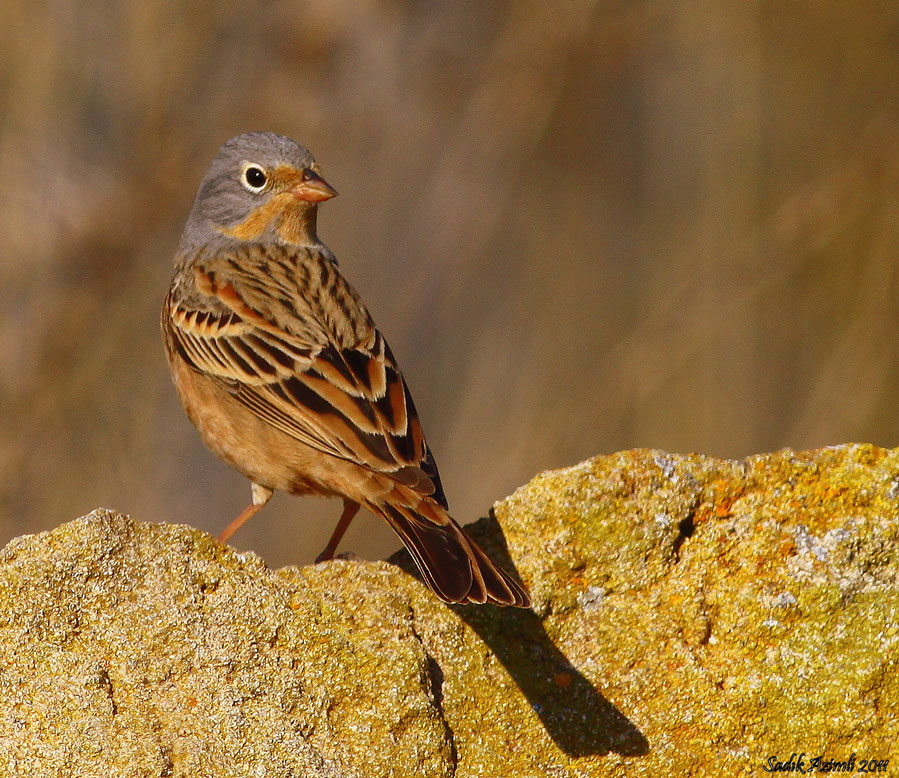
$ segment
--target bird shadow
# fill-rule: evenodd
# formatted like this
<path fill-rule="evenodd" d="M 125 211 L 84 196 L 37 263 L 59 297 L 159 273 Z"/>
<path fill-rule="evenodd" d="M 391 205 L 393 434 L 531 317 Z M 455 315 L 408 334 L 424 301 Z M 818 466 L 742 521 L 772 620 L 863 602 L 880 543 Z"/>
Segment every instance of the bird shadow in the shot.
<path fill-rule="evenodd" d="M 562 751 L 572 758 L 593 755 L 606 756 L 610 751 L 623 756 L 639 756 L 649 753 L 648 741 L 638 728 L 582 675 L 550 639 L 540 618 L 531 610 L 483 605 L 449 606 L 464 621 L 480 636 L 508 671 L 541 721 L 547 733 Z M 510 557 L 504 536 L 491 509 L 491 515 L 466 527 L 466 531 L 485 549 L 492 559 L 518 578 L 517 572 Z M 410 556 L 403 550 L 388 559 L 420 580 L 420 576 Z"/>

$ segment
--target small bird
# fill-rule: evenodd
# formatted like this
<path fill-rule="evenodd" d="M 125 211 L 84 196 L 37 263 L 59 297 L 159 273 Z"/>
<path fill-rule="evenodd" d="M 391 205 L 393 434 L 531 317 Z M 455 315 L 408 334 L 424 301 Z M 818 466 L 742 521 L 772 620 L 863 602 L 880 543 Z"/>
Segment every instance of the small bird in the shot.
<path fill-rule="evenodd" d="M 317 562 L 332 558 L 343 535 L 361 505 L 384 518 L 402 539 L 430 588 L 447 603 L 484 603 L 528 607 L 531 601 L 525 589 L 492 561 L 450 516 L 435 461 L 423 435 L 413 401 L 389 347 L 354 288 L 340 274 L 334 254 L 317 238 L 317 206 L 338 194 L 323 178 L 311 152 L 285 136 L 248 132 L 224 143 L 201 183 L 176 253 L 174 276 L 162 310 L 162 328 L 170 368 L 183 406 L 208 448 L 252 481 L 252 503 L 221 533 L 224 541 L 267 503 L 274 491 L 342 497 L 344 508 L 332 536 Z"/>

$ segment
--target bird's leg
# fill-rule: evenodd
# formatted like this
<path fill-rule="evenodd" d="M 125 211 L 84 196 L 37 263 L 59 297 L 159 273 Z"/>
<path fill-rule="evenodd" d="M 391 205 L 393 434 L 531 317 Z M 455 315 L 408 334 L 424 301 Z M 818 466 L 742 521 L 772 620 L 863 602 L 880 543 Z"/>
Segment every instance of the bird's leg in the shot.
<path fill-rule="evenodd" d="M 354 517 L 360 508 L 359 504 L 344 498 L 344 507 L 340 518 L 324 551 L 315 560 L 316 563 L 332 559 L 337 548 L 346 530 Z"/>
<path fill-rule="evenodd" d="M 273 490 L 255 483 L 252 483 L 252 501 L 250 505 L 225 528 L 218 538 L 219 542 L 226 543 L 234 533 L 263 507 L 269 501 L 273 494 Z"/>

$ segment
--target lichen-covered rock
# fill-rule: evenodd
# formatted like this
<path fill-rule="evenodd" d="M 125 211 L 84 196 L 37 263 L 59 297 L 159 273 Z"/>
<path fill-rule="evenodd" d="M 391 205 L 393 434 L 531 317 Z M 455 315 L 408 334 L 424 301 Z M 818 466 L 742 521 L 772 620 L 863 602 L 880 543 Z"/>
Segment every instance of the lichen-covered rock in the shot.
<path fill-rule="evenodd" d="M 540 476 L 495 507 L 495 517 L 471 529 L 496 560 L 512 560 L 534 596 L 534 612 L 486 606 L 447 608 L 403 570 L 410 561 L 398 555 L 395 564 L 340 560 L 308 568 L 271 571 L 254 555 L 237 553 L 188 527 L 139 523 L 103 510 L 47 533 L 15 540 L 0 554 L 0 776 L 131 777 L 443 776 L 513 778 L 761 773 L 764 766 L 805 752 L 806 770 L 816 756 L 835 760 L 890 759 L 899 738 L 899 675 L 895 669 L 899 636 L 899 453 L 868 446 L 847 446 L 800 454 L 787 451 L 736 462 L 642 451 L 624 452 Z"/>

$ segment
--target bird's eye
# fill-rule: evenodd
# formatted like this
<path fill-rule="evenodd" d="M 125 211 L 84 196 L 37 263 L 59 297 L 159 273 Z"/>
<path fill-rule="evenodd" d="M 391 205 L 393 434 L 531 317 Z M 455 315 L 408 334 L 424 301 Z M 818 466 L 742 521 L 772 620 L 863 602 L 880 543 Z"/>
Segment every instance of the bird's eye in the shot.
<path fill-rule="evenodd" d="M 320 180 L 320 176 L 312 170 L 308 168 L 303 169 L 303 181 Z"/>
<path fill-rule="evenodd" d="M 242 182 L 246 188 L 253 192 L 259 192 L 264 188 L 267 182 L 267 176 L 264 170 L 260 167 L 256 165 L 247 165 L 244 169 L 242 175 Z"/>

